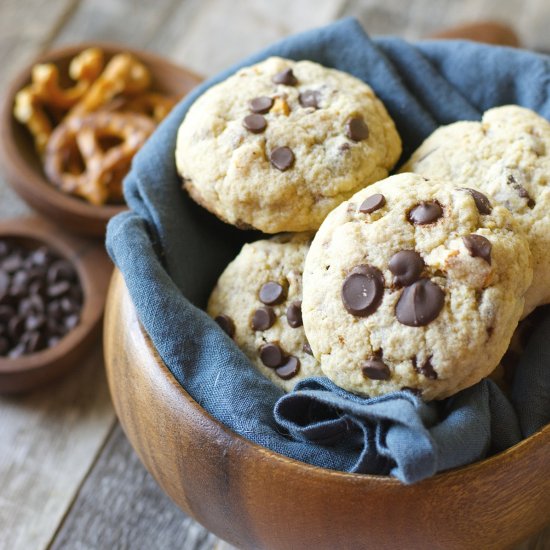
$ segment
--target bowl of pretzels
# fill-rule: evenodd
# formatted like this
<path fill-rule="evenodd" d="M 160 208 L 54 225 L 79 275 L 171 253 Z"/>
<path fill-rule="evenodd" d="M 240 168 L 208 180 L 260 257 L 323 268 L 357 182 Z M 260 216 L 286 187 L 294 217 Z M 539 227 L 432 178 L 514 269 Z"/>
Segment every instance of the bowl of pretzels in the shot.
<path fill-rule="evenodd" d="M 31 207 L 71 232 L 93 236 L 103 236 L 108 219 L 125 208 L 121 184 L 131 165 L 132 158 L 179 99 L 201 80 L 198 76 L 150 53 L 133 50 L 121 45 L 98 43 L 84 43 L 50 51 L 33 62 L 16 76 L 3 100 L 2 111 L 2 139 L 0 143 L 3 171 L 8 182 Z"/>

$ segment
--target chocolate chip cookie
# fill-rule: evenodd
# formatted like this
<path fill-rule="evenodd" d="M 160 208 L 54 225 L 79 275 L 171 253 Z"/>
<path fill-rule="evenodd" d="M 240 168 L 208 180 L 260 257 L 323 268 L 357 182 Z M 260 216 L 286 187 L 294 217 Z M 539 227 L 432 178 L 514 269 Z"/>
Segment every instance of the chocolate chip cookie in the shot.
<path fill-rule="evenodd" d="M 312 354 L 303 329 L 301 306 L 302 294 L 302 274 L 305 255 L 309 247 L 312 235 L 303 233 L 294 235 L 286 234 L 244 245 L 238 256 L 223 272 L 209 300 L 207 311 L 235 341 L 261 373 L 286 391 L 290 391 L 299 380 L 308 376 L 323 375 Z"/>
<path fill-rule="evenodd" d="M 550 122 L 528 109 L 510 105 L 489 110 L 485 113 L 481 122 L 458 122 L 438 129 L 420 146 L 402 170 L 416 172 L 427 176 L 453 180 L 456 184 L 477 189 L 495 201 L 504 205 L 512 212 L 520 227 L 527 236 L 533 258 L 534 277 L 532 285 L 526 295 L 524 316 L 537 306 L 550 302 Z"/>
<path fill-rule="evenodd" d="M 313 352 L 326 376 L 345 389 L 360 394 L 373 396 L 406 388 L 420 394 L 426 400 L 444 398 L 474 384 L 493 370 L 506 350 L 523 309 L 525 291 L 532 282 L 531 258 L 527 242 L 508 210 L 477 191 L 415 174 L 403 174 L 388 178 L 360 191 L 329 214 L 314 239 L 305 262 L 302 312 L 305 330 Z"/>
<path fill-rule="evenodd" d="M 373 182 L 385 178 L 400 156 L 401 142 L 392 120 L 381 102 L 368 85 L 348 74 L 308 61 L 294 61 L 274 57 L 253 66 L 242 69 L 225 81 L 209 89 L 193 104 L 179 129 L 176 152 L 176 163 L 185 187 L 193 199 L 225 221 L 244 228 L 257 228 L 267 233 L 316 230 L 328 212 L 359 190 Z"/>

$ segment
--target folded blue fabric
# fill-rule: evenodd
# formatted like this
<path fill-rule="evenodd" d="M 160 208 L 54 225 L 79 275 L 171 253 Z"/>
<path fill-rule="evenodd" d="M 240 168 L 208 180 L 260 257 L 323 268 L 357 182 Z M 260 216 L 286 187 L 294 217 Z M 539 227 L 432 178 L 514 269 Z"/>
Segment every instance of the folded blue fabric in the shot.
<path fill-rule="evenodd" d="M 133 168 L 125 182 L 125 195 L 131 210 L 114 218 L 108 226 L 107 247 L 116 265 L 121 270 L 141 321 L 164 362 L 188 393 L 207 411 L 237 433 L 278 453 L 318 466 L 337 470 L 392 475 L 409 484 L 442 470 L 469 463 L 506 448 L 550 422 L 550 316 L 540 325 L 518 370 L 513 391 L 513 406 L 493 382 L 484 381 L 442 402 L 425 404 L 407 391 L 372 399 L 366 399 L 351 395 L 322 378 L 303 380 L 294 392 L 285 395 L 257 372 L 231 339 L 201 310 L 218 276 L 246 240 L 257 238 L 258 234 L 240 231 L 223 223 L 192 202 L 182 190 L 174 162 L 176 132 L 190 105 L 202 92 L 240 68 L 274 55 L 295 59 L 308 59 L 349 72 L 369 83 L 388 108 L 404 141 L 404 159 L 438 126 L 461 119 L 479 119 L 484 109 L 512 102 L 528 107 L 550 119 L 550 58 L 532 53 L 465 42 L 428 42 L 412 45 L 392 37 L 371 41 L 354 19 L 349 19 L 283 40 L 199 86 L 174 109 L 133 161 Z"/>

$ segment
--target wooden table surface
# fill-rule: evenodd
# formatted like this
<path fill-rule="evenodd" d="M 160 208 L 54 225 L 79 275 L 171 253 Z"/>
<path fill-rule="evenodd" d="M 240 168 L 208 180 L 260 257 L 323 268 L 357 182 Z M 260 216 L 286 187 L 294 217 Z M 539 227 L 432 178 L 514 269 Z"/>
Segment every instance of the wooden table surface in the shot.
<path fill-rule="evenodd" d="M 108 392 L 99 347 L 68 377 L 39 391 L 20 397 L 0 397 L 0 550 L 67 549 L 226 549 L 230 547 L 183 514 L 162 492 L 141 465 L 116 420 Z M 413 40 L 442 28 L 467 21 L 491 18 L 509 22 L 516 28 L 525 46 L 550 52 L 550 3 L 546 0 L 412 0 L 406 3 L 399 0 L 0 0 L 0 95 L 15 72 L 41 52 L 53 46 L 87 40 L 110 40 L 157 52 L 204 75 L 210 75 L 279 38 L 312 27 L 319 26 L 345 15 L 356 15 L 371 34 L 396 34 Z M 0 218 L 14 217 L 29 211 L 0 178 Z M 550 529 L 521 548 L 550 548 Z"/>

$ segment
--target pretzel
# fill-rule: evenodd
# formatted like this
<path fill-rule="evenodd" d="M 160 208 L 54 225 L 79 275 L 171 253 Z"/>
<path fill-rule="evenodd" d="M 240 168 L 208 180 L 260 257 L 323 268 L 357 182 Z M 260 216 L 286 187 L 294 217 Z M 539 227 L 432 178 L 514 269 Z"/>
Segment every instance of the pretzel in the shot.
<path fill-rule="evenodd" d="M 106 66 L 103 72 L 92 85 L 78 104 L 72 108 L 68 115 L 70 117 L 96 111 L 106 105 L 116 97 L 122 94 L 127 95 L 137 94 L 147 89 L 151 83 L 151 77 L 149 72 L 143 64 L 130 54 L 125 53 L 115 55 Z"/>
<path fill-rule="evenodd" d="M 74 86 L 63 89 L 59 83 L 59 69 L 51 63 L 37 65 L 33 67 L 31 75 L 31 84 L 19 91 L 15 96 L 14 115 L 17 120 L 26 125 L 34 138 L 36 149 L 42 154 L 52 130 L 52 122 L 59 122 L 63 117 L 66 111 L 78 103 L 99 75 L 103 67 L 103 52 L 97 48 L 90 48 L 82 52 L 71 61 L 69 68 L 69 75 L 75 82 Z"/>
<path fill-rule="evenodd" d="M 133 156 L 155 129 L 155 125 L 148 117 L 136 114 L 101 111 L 87 115 L 69 117 L 54 130 L 47 144 L 44 160 L 45 172 L 49 179 L 64 192 L 80 196 L 95 205 L 122 200 L 122 181 L 128 170 Z"/>
<path fill-rule="evenodd" d="M 123 112 L 131 112 L 143 114 L 153 119 L 154 122 L 158 124 L 166 117 L 177 102 L 176 98 L 153 92 L 146 92 L 123 102 L 114 109 Z"/>

